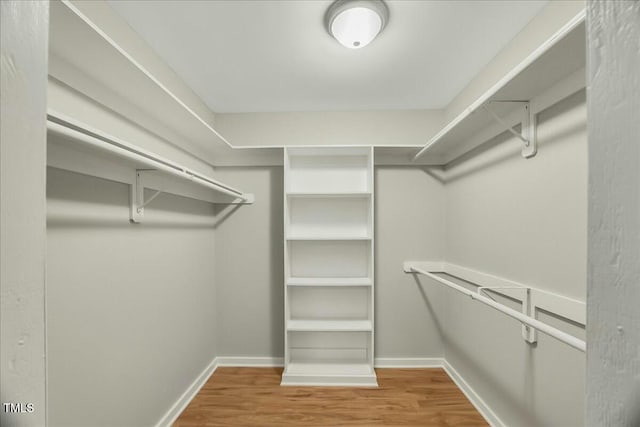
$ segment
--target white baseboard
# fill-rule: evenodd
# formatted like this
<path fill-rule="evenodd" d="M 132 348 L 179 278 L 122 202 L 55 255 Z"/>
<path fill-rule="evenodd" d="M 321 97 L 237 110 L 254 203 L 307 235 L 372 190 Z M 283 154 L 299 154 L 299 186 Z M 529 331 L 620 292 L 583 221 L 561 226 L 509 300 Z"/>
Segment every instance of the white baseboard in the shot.
<path fill-rule="evenodd" d="M 214 358 L 211 362 L 193 382 L 178 399 L 158 422 L 155 427 L 168 427 L 172 425 L 197 394 L 215 371 L 217 367 L 217 358 Z"/>
<path fill-rule="evenodd" d="M 284 366 L 284 357 L 217 357 L 216 359 L 218 367 L 280 367 Z"/>
<path fill-rule="evenodd" d="M 507 427 L 501 420 L 486 403 L 452 366 L 444 359 L 444 368 L 447 373 L 454 382 L 478 411 L 492 427 Z"/>
<path fill-rule="evenodd" d="M 379 368 L 444 368 L 444 358 L 375 358 L 374 363 L 374 367 Z"/>

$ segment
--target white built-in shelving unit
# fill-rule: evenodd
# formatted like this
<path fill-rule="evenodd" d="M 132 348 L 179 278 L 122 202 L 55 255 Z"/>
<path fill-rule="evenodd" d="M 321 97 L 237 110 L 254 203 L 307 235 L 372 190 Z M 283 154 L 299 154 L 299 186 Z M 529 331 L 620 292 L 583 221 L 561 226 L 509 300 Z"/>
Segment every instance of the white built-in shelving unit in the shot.
<path fill-rule="evenodd" d="M 287 147 L 284 154 L 285 185 L 285 368 L 282 379 L 282 385 L 336 385 L 377 386 L 373 362 L 374 336 L 373 293 L 373 248 L 373 147 Z"/>

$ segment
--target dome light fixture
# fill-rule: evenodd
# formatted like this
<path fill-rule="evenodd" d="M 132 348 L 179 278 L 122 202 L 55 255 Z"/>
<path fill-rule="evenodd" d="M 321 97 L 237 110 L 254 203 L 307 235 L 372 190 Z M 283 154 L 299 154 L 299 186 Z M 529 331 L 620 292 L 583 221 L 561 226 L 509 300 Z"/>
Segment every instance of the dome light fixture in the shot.
<path fill-rule="evenodd" d="M 325 25 L 328 32 L 340 43 L 347 48 L 358 49 L 367 45 L 384 29 L 389 17 L 389 12 L 385 3 L 381 0 L 336 0 L 328 9 L 325 16 Z"/>

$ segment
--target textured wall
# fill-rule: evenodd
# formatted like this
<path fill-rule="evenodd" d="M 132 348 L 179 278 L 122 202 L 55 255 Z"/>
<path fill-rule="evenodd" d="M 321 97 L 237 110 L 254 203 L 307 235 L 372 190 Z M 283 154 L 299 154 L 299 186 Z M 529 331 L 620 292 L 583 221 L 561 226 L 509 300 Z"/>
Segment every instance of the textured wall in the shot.
<path fill-rule="evenodd" d="M 0 403 L 33 404 L 33 413 L 5 414 L 4 407 L 0 408 L 0 424 L 4 426 L 44 425 L 46 417 L 45 396 L 45 235 L 45 173 L 46 147 L 45 124 L 48 27 L 48 2 L 1 1 L 0 5 L 1 19 L 1 85 L 0 204 L 2 208 L 0 216 L 0 324 L 1 328 L 0 363 Z"/>
<path fill-rule="evenodd" d="M 587 366 L 587 426 L 640 426 L 640 2 L 599 0 L 589 2 L 588 19 L 589 139 L 589 247 Z"/>
<path fill-rule="evenodd" d="M 47 177 L 47 333 L 49 420 L 50 426 L 153 426 L 216 356 L 216 299 L 214 281 L 214 207 L 210 204 L 163 193 L 146 207 L 144 223 L 129 224 L 129 187 L 123 184 L 50 168 Z"/>

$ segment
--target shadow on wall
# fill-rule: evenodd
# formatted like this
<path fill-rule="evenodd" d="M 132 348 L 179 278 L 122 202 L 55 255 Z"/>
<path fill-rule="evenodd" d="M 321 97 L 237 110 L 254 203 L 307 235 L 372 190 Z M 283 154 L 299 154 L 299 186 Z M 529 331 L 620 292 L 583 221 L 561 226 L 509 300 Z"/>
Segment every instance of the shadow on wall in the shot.
<path fill-rule="evenodd" d="M 507 161 L 521 157 L 521 142 L 507 131 L 493 138 L 446 165 L 444 171 L 443 178 L 445 183 L 452 182 L 474 174 L 482 170 L 490 168 Z M 562 123 L 562 127 L 554 129 L 549 135 L 538 135 L 538 152 L 537 156 L 541 155 L 540 151 L 547 145 L 563 141 L 568 137 L 579 132 L 586 132 L 586 123 L 581 113 L 571 116 L 570 112 L 581 105 L 585 105 L 586 95 L 586 90 L 581 90 L 538 114 L 538 126 L 544 126 L 548 121 L 552 120 L 557 123 Z M 493 155 L 487 157 L 485 161 L 463 167 L 469 161 L 485 153 L 490 153 L 493 149 L 497 152 Z M 521 161 L 535 161 L 536 157 L 528 160 L 522 157 Z M 562 121 L 556 119 L 560 116 L 564 116 Z M 519 132 L 519 125 L 515 129 Z M 498 151 L 498 147 L 503 148 Z M 454 172 L 459 167 L 461 168 Z"/>
<path fill-rule="evenodd" d="M 229 205 L 216 204 L 214 207 L 214 214 L 216 218 L 214 223 L 213 228 L 216 229 L 226 221 L 235 212 L 242 206 L 241 204 Z"/>
<path fill-rule="evenodd" d="M 445 338 L 444 329 L 440 320 L 440 314 L 432 305 L 422 283 L 421 283 L 419 278 L 417 274 L 412 274 L 413 279 L 420 294 L 427 308 L 433 319 L 435 325 L 440 335 L 443 339 Z"/>
<path fill-rule="evenodd" d="M 283 205 L 284 201 L 284 170 L 280 167 L 270 168 L 270 201 L 280 208 L 277 211 L 280 215 L 271 215 L 269 240 L 272 244 L 270 265 L 272 265 L 270 279 L 270 283 L 272 287 L 271 298 L 272 298 L 271 305 L 274 309 L 271 310 L 271 325 L 273 331 L 281 331 L 273 336 L 272 347 L 272 354 L 276 354 L 276 357 L 284 357 L 284 351 L 284 264 L 284 209 Z"/>

